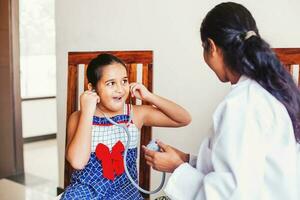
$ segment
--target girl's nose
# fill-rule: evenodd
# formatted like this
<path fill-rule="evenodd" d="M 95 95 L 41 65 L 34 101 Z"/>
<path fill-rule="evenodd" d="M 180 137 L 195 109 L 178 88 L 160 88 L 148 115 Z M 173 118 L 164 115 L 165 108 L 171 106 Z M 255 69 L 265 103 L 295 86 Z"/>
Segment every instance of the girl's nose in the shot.
<path fill-rule="evenodd" d="M 116 91 L 118 93 L 122 93 L 124 91 L 124 87 L 122 85 L 118 84 L 116 84 L 115 92 Z"/>

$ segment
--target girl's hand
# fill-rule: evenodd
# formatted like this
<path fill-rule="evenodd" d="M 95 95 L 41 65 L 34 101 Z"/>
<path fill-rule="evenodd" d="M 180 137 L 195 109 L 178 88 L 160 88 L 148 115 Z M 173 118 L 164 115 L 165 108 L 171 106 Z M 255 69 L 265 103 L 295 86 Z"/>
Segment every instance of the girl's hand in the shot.
<path fill-rule="evenodd" d="M 152 94 L 152 93 L 148 91 L 148 90 L 143 84 L 134 82 L 129 85 L 130 91 L 132 97 L 135 97 L 143 101 L 148 101 L 148 100 Z"/>
<path fill-rule="evenodd" d="M 97 94 L 97 93 L 91 90 L 87 90 L 83 92 L 80 97 L 80 107 L 82 112 L 86 112 L 90 114 L 94 114 L 94 113 L 96 109 L 96 104 L 100 102 L 100 98 Z"/>
<path fill-rule="evenodd" d="M 153 169 L 164 172 L 168 172 L 172 173 L 178 166 L 185 162 L 188 162 L 189 156 L 189 155 L 171 146 L 165 144 L 159 141 L 157 141 L 157 143 L 161 150 L 161 152 L 158 152 L 147 149 L 147 147 L 143 146 L 143 148 L 145 155 L 146 163 L 152 167 Z"/>

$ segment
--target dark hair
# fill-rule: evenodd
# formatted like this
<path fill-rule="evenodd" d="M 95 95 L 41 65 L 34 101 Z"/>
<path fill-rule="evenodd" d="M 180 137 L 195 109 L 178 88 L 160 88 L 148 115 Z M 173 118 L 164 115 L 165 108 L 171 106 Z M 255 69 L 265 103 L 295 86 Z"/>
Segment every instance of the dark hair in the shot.
<path fill-rule="evenodd" d="M 99 54 L 96 58 L 92 59 L 88 65 L 86 73 L 89 84 L 90 83 L 95 87 L 97 83 L 101 78 L 102 76 L 102 72 L 103 68 L 111 64 L 118 63 L 123 65 L 126 69 L 127 71 L 126 65 L 123 61 L 115 56 L 108 54 L 104 53 L 106 54 Z"/>
<path fill-rule="evenodd" d="M 291 76 L 283 66 L 275 54 L 271 49 L 268 43 L 263 40 L 260 36 L 254 19 L 250 12 L 243 6 L 239 4 L 231 2 L 223 3 L 216 6 L 207 14 L 202 23 L 200 29 L 201 35 L 201 39 L 204 44 L 204 49 L 206 52 L 209 47 L 208 38 L 212 39 L 218 47 L 222 49 L 223 57 L 225 64 L 231 71 L 248 77 L 256 81 L 269 92 L 286 107 L 292 122 L 296 141 L 300 143 L 300 95 L 299 90 Z M 256 35 L 245 38 L 247 31 L 254 31 Z"/>

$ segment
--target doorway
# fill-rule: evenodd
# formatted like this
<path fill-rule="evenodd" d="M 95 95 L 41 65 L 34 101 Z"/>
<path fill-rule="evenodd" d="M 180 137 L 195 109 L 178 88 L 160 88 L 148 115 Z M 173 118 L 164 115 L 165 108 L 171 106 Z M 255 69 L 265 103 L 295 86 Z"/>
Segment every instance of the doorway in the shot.
<path fill-rule="evenodd" d="M 52 196 L 56 196 L 56 189 L 58 185 L 58 166 L 57 159 L 58 155 L 56 137 L 56 82 L 55 49 L 55 31 L 54 16 L 55 0 L 47 0 L 43 1 L 31 0 L 0 0 L 0 89 L 2 92 L 0 99 L 0 138 L 0 180 L 7 185 L 8 181 L 12 181 L 27 188 Z"/>
<path fill-rule="evenodd" d="M 20 75 L 22 119 L 22 135 L 24 143 L 23 149 L 24 161 L 24 185 L 40 192 L 48 193 L 55 196 L 58 183 L 58 154 L 56 136 L 57 131 L 56 118 L 57 113 L 56 104 L 56 66 L 55 43 L 55 0 L 19 0 L 20 60 Z"/>

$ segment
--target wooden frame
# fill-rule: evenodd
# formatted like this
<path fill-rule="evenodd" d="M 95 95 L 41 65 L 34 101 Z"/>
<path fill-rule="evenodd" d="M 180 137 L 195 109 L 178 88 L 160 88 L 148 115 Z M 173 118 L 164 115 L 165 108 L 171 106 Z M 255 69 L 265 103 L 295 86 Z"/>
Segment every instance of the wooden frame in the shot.
<path fill-rule="evenodd" d="M 78 106 L 78 83 L 79 71 L 78 69 L 79 65 L 84 65 L 85 72 L 90 60 L 102 53 L 109 53 L 121 59 L 126 63 L 128 71 L 129 81 L 132 82 L 136 81 L 137 75 L 137 64 L 142 64 L 143 66 L 142 83 L 152 92 L 153 55 L 153 51 L 98 51 L 94 52 L 69 52 L 68 57 L 68 80 L 67 103 L 67 122 L 69 117 L 73 112 L 77 110 Z M 150 167 L 146 163 L 143 154 L 140 154 L 139 177 L 139 185 L 143 188 L 149 190 L 150 188 Z M 151 127 L 143 127 L 141 131 L 141 136 L 140 147 L 150 142 L 152 136 L 151 131 Z M 73 169 L 65 158 L 65 169 L 64 186 L 66 187 L 69 183 L 71 175 Z M 84 75 L 84 87 L 86 90 L 88 81 Z M 144 198 L 148 199 L 150 195 L 144 195 Z M 145 101 L 141 103 L 146 104 Z"/>
<path fill-rule="evenodd" d="M 286 68 L 292 75 L 293 73 L 293 65 L 299 65 L 300 67 L 300 48 L 273 48 L 273 50 L 279 59 Z M 298 73 L 298 85 L 300 88 L 300 68 L 299 66 Z"/>
<path fill-rule="evenodd" d="M 0 0 L 0 75 L 0 89 L 2 95 L 0 101 L 0 125 L 1 123 L 0 132 L 1 141 L 0 144 L 0 156 L 2 160 L 0 164 L 0 178 L 12 176 L 24 173 L 23 150 L 22 123 L 20 88 L 20 59 L 19 50 L 20 52 L 19 43 L 19 0 Z"/>

